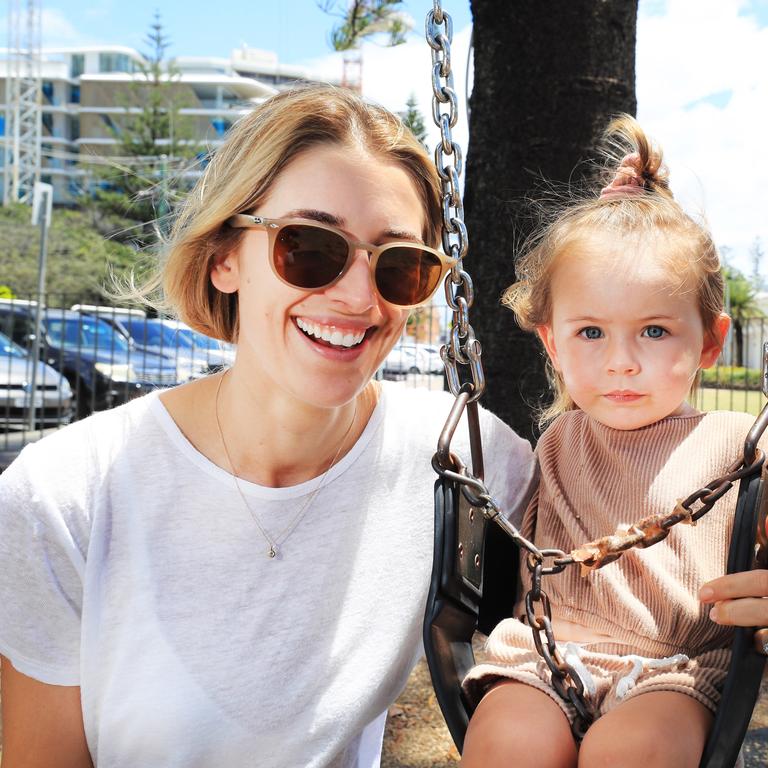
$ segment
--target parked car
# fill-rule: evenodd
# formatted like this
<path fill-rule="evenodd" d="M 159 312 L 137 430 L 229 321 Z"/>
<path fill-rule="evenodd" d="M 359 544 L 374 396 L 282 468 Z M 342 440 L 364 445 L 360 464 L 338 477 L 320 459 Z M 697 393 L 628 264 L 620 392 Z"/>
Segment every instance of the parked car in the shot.
<path fill-rule="evenodd" d="M 383 367 L 385 373 L 396 373 L 400 374 L 411 373 L 422 373 L 421 362 L 415 348 L 402 345 L 395 345 L 384 360 Z"/>
<path fill-rule="evenodd" d="M 161 323 L 173 329 L 179 338 L 186 340 L 195 353 L 204 357 L 212 369 L 217 369 L 234 363 L 236 351 L 235 346 L 226 342 L 209 337 L 192 329 L 181 321 L 169 319 L 163 319 Z"/>
<path fill-rule="evenodd" d="M 221 342 L 198 333 L 180 321 L 166 318 L 160 319 L 146 319 L 130 318 L 125 323 L 130 334 L 138 343 L 143 344 L 157 353 L 163 350 L 170 356 L 180 361 L 186 361 L 200 373 L 206 374 L 230 365 L 234 360 L 234 351 L 224 348 Z"/>
<path fill-rule="evenodd" d="M 404 343 L 399 346 L 408 349 L 413 350 L 419 359 L 419 367 L 423 373 L 438 374 L 443 374 L 444 366 L 440 354 L 440 347 L 427 344 L 410 344 Z"/>
<path fill-rule="evenodd" d="M 27 352 L 5 335 L 0 332 L 0 424 L 4 427 L 30 427 L 29 408 L 34 408 L 34 428 L 55 427 L 69 423 L 72 417 L 73 393 L 67 380 L 51 367 L 41 362 L 37 362 L 35 389 L 33 396 L 31 383 L 33 367 L 33 362 Z"/>
<path fill-rule="evenodd" d="M 148 351 L 174 361 L 179 368 L 180 378 L 198 377 L 215 371 L 234 362 L 234 350 L 232 346 L 198 333 L 182 322 L 168 318 L 149 318 L 143 310 L 132 308 L 114 307 L 76 304 L 71 309 L 90 315 L 96 316 L 113 326 L 139 351 Z"/>
<path fill-rule="evenodd" d="M 164 326 L 163 321 L 147 317 L 143 310 L 128 308 L 75 304 L 71 309 L 91 317 L 95 317 L 111 326 L 124 337 L 136 355 L 148 353 L 162 357 L 173 362 L 177 369 L 177 380 L 182 381 L 204 375 L 209 369 L 208 361 L 201 355 L 194 356 L 190 353 L 191 345 L 176 336 L 172 329 Z"/>
<path fill-rule="evenodd" d="M 45 309 L 42 316 L 41 359 L 66 377 L 74 393 L 77 417 L 82 417 L 93 411 L 112 407 L 153 389 L 177 384 L 187 379 L 181 377 L 174 362 L 150 353 L 139 353 L 132 349 L 124 337 L 105 321 L 73 311 L 61 309 Z M 29 349 L 35 336 L 35 308 L 27 304 L 0 299 L 0 330 L 25 349 Z"/>

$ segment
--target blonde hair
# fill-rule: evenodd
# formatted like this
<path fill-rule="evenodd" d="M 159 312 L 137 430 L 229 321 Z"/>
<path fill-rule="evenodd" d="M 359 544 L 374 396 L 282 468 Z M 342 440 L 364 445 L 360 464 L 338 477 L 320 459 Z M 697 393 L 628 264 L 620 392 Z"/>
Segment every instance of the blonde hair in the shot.
<path fill-rule="evenodd" d="M 232 214 L 252 211 L 264 200 L 278 175 L 297 156 L 312 147 L 325 144 L 352 145 L 399 165 L 411 178 L 422 202 L 425 220 L 423 239 L 430 245 L 437 244 L 442 216 L 439 177 L 426 151 L 398 117 L 382 107 L 367 102 L 348 90 L 331 86 L 311 85 L 282 92 L 262 103 L 234 126 L 223 145 L 216 150 L 207 168 L 185 201 L 172 228 L 163 266 L 145 288 L 144 294 L 162 286 L 165 305 L 192 328 L 210 336 L 232 342 L 236 340 L 238 331 L 237 296 L 219 292 L 210 282 L 210 272 L 216 261 L 235 247 L 243 235 L 243 230 L 231 228 L 224 223 Z"/>
<path fill-rule="evenodd" d="M 719 342 L 715 330 L 716 322 L 723 309 L 724 283 L 716 247 L 708 230 L 685 213 L 672 196 L 661 149 L 651 142 L 637 122 L 628 115 L 621 115 L 609 124 L 604 137 L 606 141 L 605 184 L 615 178 L 625 155 L 636 152 L 638 159 L 634 166 L 637 170 L 641 189 L 631 189 L 625 194 L 595 197 L 593 192 L 587 197 L 567 200 L 549 214 L 551 220 L 525 242 L 522 255 L 516 265 L 517 281 L 505 291 L 502 302 L 513 311 L 520 327 L 529 331 L 550 323 L 552 315 L 551 281 L 558 262 L 563 254 L 597 233 L 618 237 L 649 238 L 663 236 L 670 247 L 659 250 L 666 267 L 680 279 L 680 285 L 693 286 L 704 327 L 709 337 Z M 541 412 L 541 423 L 546 424 L 562 412 L 577 408 L 564 386 L 562 377 L 547 359 L 547 374 L 554 393 L 554 402 Z"/>

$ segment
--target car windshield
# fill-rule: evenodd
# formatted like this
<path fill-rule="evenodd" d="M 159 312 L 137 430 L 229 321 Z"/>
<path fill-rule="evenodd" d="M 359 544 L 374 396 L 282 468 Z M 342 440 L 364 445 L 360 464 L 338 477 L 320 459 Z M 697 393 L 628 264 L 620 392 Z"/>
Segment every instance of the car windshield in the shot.
<path fill-rule="evenodd" d="M 54 316 L 46 319 L 46 325 L 47 333 L 51 341 L 66 348 L 86 348 L 103 351 L 116 351 L 128 353 L 129 349 L 127 341 L 106 322 L 85 316 L 77 318 L 63 318 Z"/>
<path fill-rule="evenodd" d="M 25 351 L 4 334 L 0 333 L 0 356 L 19 358 L 23 359 L 27 357 Z"/>
<path fill-rule="evenodd" d="M 138 345 L 153 347 L 164 347 L 172 350 L 178 348 L 189 349 L 192 345 L 180 332 L 156 319 L 132 319 L 125 322 L 131 336 Z"/>

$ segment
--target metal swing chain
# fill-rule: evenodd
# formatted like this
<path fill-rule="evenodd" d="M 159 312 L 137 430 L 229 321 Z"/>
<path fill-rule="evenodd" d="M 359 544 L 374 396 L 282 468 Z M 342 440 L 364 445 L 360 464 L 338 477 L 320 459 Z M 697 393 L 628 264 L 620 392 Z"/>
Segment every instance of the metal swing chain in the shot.
<path fill-rule="evenodd" d="M 458 119 L 458 99 L 454 86 L 451 64 L 452 21 L 450 15 L 442 9 L 440 0 L 433 0 L 433 9 L 428 12 L 426 22 L 426 38 L 431 50 L 433 99 L 432 104 L 433 119 L 441 134 L 441 140 L 435 148 L 435 166 L 441 180 L 443 195 L 442 202 L 443 220 L 442 243 L 445 253 L 454 258 L 456 262 L 445 285 L 446 300 L 453 313 L 450 342 L 441 348 L 441 355 L 445 368 L 450 391 L 457 397 L 464 383 L 471 383 L 470 402 L 478 401 L 485 388 L 485 379 L 481 361 L 481 347 L 469 322 L 469 310 L 474 300 L 474 289 L 470 275 L 463 269 L 463 260 L 469 247 L 460 184 L 463 162 L 461 149 L 452 136 L 452 130 Z M 469 374 L 462 375 L 459 366 L 469 366 Z"/>
<path fill-rule="evenodd" d="M 739 479 L 760 471 L 766 457 L 754 447 L 768 424 L 768 406 L 764 409 L 750 432 L 743 456 L 730 465 L 724 474 L 679 502 L 671 513 L 647 517 L 567 553 L 557 549 L 539 549 L 508 520 L 482 480 L 482 461 L 476 405 L 485 388 L 485 379 L 481 361 L 481 347 L 469 322 L 469 311 L 474 299 L 473 283 L 462 263 L 469 247 L 459 180 L 463 166 L 461 149 L 450 134 L 458 119 L 458 100 L 454 87 L 451 63 L 452 19 L 442 8 L 440 0 L 435 0 L 426 20 L 426 38 L 432 54 L 433 118 L 442 138 L 435 150 L 435 164 L 443 189 L 443 249 L 457 261 L 445 285 L 446 301 L 454 313 L 450 341 L 440 349 L 450 391 L 457 399 L 445 426 L 432 464 L 437 474 L 459 484 L 466 500 L 488 520 L 500 526 L 519 548 L 525 550 L 527 567 L 531 575 L 531 586 L 525 596 L 526 618 L 532 630 L 534 645 L 550 670 L 553 688 L 576 712 L 571 731 L 580 740 L 595 717 L 584 697 L 584 684 L 577 672 L 565 659 L 554 637 L 549 597 L 542 587 L 542 577 L 562 572 L 567 566 L 581 563 L 582 572 L 600 568 L 617 559 L 630 548 L 650 546 L 666 538 L 673 526 L 682 523 L 695 524 Z M 450 441 L 465 407 L 469 416 L 474 476 L 450 449 Z M 768 396 L 768 348 L 767 344 L 764 393 Z"/>

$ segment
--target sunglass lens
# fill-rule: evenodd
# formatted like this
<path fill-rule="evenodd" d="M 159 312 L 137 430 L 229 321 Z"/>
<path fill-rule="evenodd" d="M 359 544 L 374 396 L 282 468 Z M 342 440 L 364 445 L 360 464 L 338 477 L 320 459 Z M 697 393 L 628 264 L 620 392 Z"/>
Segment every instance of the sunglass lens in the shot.
<path fill-rule="evenodd" d="M 321 288 L 335 280 L 343 270 L 346 263 L 348 252 L 348 245 L 342 237 L 328 230 L 310 225 L 289 225 L 282 228 L 277 236 L 274 247 L 274 262 L 277 273 L 288 283 L 299 288 L 312 289 Z"/>
<path fill-rule="evenodd" d="M 395 305 L 408 306 L 419 304 L 426 300 L 437 287 L 442 273 L 441 261 L 436 255 L 417 247 L 398 246 L 382 251 L 376 266 L 376 284 L 380 293 L 385 300 Z"/>

